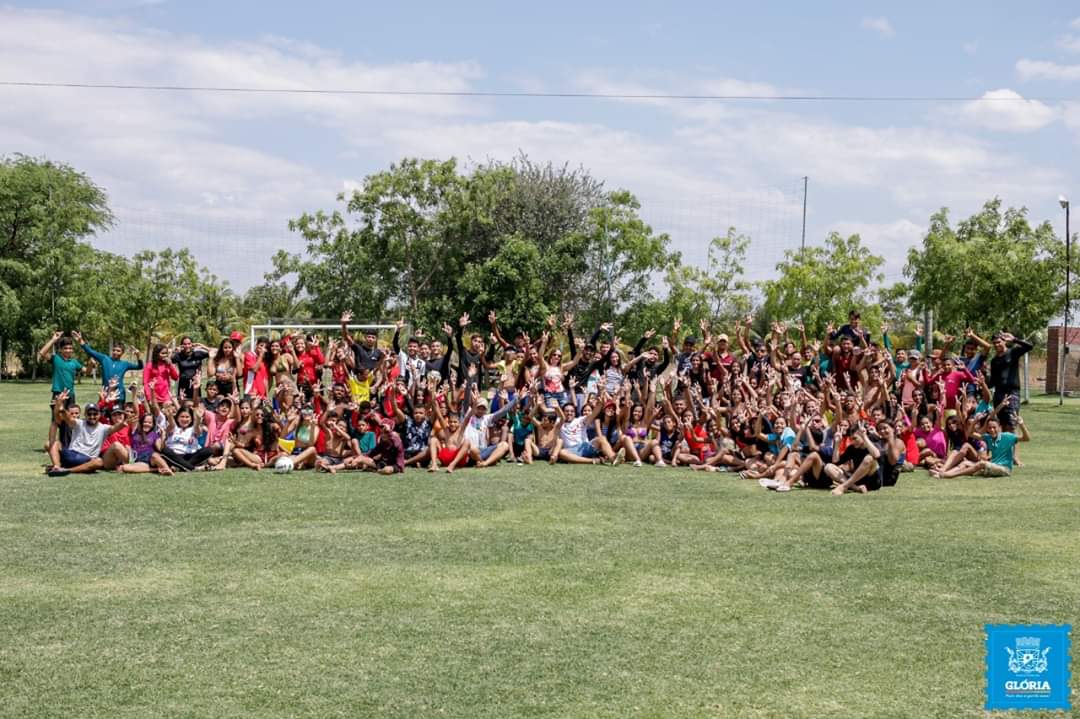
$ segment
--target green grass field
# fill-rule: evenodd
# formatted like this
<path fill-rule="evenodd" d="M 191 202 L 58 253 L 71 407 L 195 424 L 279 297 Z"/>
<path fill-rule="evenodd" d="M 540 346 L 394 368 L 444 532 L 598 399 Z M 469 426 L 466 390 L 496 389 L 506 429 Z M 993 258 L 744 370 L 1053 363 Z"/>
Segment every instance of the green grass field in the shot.
<path fill-rule="evenodd" d="M 903 475 L 898 486 L 865 497 L 808 491 L 779 495 L 727 475 L 641 468 L 504 467 L 445 476 L 412 471 L 403 477 L 229 472 L 163 478 L 113 474 L 49 480 L 41 472 L 48 386 L 3 384 L 0 398 L 0 717 L 185 717 L 524 716 L 983 717 L 984 622 L 1070 623 L 1080 629 L 1080 404 L 1062 410 L 1044 399 L 1024 412 L 1035 439 L 1021 448 L 1024 467 L 1011 479 L 930 480 L 924 473 Z M 1074 708 L 1080 674 L 1073 665 Z"/>

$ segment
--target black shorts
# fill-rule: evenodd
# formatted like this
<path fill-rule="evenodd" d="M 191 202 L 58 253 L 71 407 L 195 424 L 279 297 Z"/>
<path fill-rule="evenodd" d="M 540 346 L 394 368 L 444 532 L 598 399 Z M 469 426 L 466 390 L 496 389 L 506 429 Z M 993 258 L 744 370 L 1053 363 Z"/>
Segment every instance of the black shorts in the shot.
<path fill-rule="evenodd" d="M 891 487 L 896 485 L 898 481 L 903 463 L 892 465 L 881 462 L 879 465 L 879 477 L 881 486 L 886 486 Z"/>
<path fill-rule="evenodd" d="M 813 471 L 809 470 L 803 473 L 801 478 L 804 485 L 809 488 L 814 489 L 830 489 L 832 485 L 832 481 L 823 468 L 819 475 L 815 477 Z"/>
<path fill-rule="evenodd" d="M 875 491 L 880 489 L 882 485 L 882 481 L 878 472 L 873 472 L 855 483 L 857 485 L 865 487 L 870 491 Z"/>
<path fill-rule="evenodd" d="M 538 448 L 536 458 L 542 460 L 549 460 L 551 456 L 551 448 Z"/>

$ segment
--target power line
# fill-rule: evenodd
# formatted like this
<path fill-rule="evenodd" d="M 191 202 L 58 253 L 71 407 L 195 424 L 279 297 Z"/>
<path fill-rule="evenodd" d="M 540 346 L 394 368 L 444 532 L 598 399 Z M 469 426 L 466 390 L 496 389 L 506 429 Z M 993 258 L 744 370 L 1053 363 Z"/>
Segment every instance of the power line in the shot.
<path fill-rule="evenodd" d="M 879 102 L 884 103 L 929 102 L 953 103 L 960 102 L 1025 102 L 1029 101 L 1056 102 L 1078 101 L 1080 98 L 1058 97 L 911 96 L 828 95 L 749 95 L 633 93 L 548 92 L 461 90 L 377 90 L 334 88 L 270 88 L 223 86 L 99 83 L 29 81 L 0 81 L 0 87 L 98 89 L 133 91 L 324 95 L 443 97 L 547 98 L 562 99 L 639 100 L 801 102 Z"/>

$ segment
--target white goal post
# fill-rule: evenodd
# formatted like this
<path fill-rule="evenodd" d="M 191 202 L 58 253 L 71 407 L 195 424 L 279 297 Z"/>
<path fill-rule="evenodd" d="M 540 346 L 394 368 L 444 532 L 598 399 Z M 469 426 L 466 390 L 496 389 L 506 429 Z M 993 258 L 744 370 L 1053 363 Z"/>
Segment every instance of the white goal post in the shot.
<path fill-rule="evenodd" d="M 250 349 L 254 352 L 257 336 L 260 331 L 268 338 L 271 332 L 276 330 L 282 333 L 287 330 L 301 330 L 305 331 L 312 330 L 340 330 L 341 324 L 315 324 L 293 323 L 275 323 L 271 324 L 259 324 L 250 326 L 249 345 Z M 396 325 L 366 324 L 349 324 L 345 326 L 350 330 L 396 330 Z"/>

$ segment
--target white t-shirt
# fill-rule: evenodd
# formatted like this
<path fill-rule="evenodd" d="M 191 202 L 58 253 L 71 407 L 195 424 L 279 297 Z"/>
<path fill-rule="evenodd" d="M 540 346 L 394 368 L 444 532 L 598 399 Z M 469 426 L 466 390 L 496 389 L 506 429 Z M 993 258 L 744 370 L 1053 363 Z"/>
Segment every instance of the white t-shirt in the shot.
<path fill-rule="evenodd" d="M 165 443 L 166 448 L 178 454 L 188 454 L 198 451 L 199 447 L 197 438 L 195 437 L 193 425 L 185 429 L 179 427 L 175 427 L 172 432 L 167 435 Z"/>
<path fill-rule="evenodd" d="M 486 449 L 490 443 L 488 439 L 489 434 L 488 430 L 492 420 L 492 414 L 485 414 L 482 418 L 471 417 L 465 431 L 465 438 L 476 448 L 480 450 Z"/>
<path fill-rule="evenodd" d="M 568 422 L 563 423 L 561 427 L 561 434 L 564 446 L 569 449 L 578 447 L 586 441 L 586 436 L 587 417 L 578 417 Z"/>
<path fill-rule="evenodd" d="M 77 419 L 69 446 L 70 450 L 95 459 L 100 455 L 102 444 L 110 429 L 110 425 L 98 422 L 92 426 L 83 419 Z"/>

